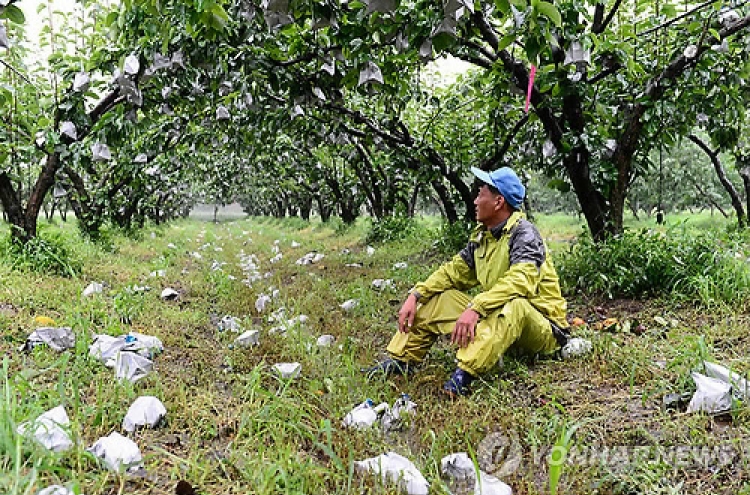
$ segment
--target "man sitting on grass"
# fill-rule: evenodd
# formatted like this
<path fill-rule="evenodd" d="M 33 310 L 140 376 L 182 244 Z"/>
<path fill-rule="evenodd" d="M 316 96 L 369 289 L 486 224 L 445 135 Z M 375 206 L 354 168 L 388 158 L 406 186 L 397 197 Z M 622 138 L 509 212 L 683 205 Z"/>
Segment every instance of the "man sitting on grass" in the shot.
<path fill-rule="evenodd" d="M 553 353 L 567 342 L 566 302 L 561 295 L 558 277 L 539 233 L 520 210 L 526 190 L 510 167 L 503 167 L 488 173 L 473 167 L 471 171 L 481 182 L 475 201 L 477 226 L 472 233 L 466 247 L 422 282 L 412 288 L 399 312 L 399 327 L 387 348 L 390 358 L 365 371 L 369 373 L 402 374 L 411 372 L 417 364 L 421 363 L 438 336 L 451 334 L 451 343 L 459 346 L 456 358 L 459 365 L 442 389 L 452 396 L 468 394 L 470 383 L 478 376 L 490 370 L 511 346 L 531 354 Z M 482 289 L 473 299 L 465 292 L 477 286 Z"/>

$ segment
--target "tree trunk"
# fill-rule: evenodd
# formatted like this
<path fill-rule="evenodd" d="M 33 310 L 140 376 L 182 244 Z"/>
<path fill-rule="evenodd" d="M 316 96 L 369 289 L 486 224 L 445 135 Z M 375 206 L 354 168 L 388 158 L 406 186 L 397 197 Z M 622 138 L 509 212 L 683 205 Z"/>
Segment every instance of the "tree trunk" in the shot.
<path fill-rule="evenodd" d="M 416 207 L 419 195 L 420 188 L 420 184 L 418 180 L 416 180 L 413 189 L 408 202 L 407 211 L 407 216 L 412 219 L 415 215 Z"/>
<path fill-rule="evenodd" d="M 64 171 L 74 190 L 68 197 L 78 222 L 80 232 L 91 238 L 97 237 L 98 231 L 101 227 L 103 221 L 95 211 L 92 204 L 92 200 L 88 194 L 86 186 L 82 177 L 69 166 L 65 166 Z"/>
<path fill-rule="evenodd" d="M 0 173 L 0 201 L 8 215 L 8 221 L 11 226 L 11 239 L 24 244 L 37 236 L 37 221 L 44 199 L 54 183 L 55 174 L 59 166 L 59 155 L 55 153 L 48 156 L 32 190 L 31 194 L 24 209 L 21 198 L 15 190 L 9 177 L 4 173 Z"/>
<path fill-rule="evenodd" d="M 340 202 L 340 212 L 341 218 L 344 223 L 348 225 L 353 224 L 356 220 L 358 216 L 358 209 L 355 203 L 356 203 L 353 197 Z"/>
<path fill-rule="evenodd" d="M 746 209 L 749 216 L 748 221 L 750 225 L 750 166 L 746 167 L 742 167 L 739 172 L 742 178 L 745 191 Z"/>
<path fill-rule="evenodd" d="M 436 152 L 429 152 L 429 157 L 432 163 L 438 166 L 443 176 L 459 194 L 464 204 L 464 218 L 468 221 L 475 221 L 474 195 L 473 195 L 470 187 L 463 180 L 457 171 L 449 169 L 445 164 L 442 158 Z M 447 219 L 452 223 L 452 219 Z"/>
<path fill-rule="evenodd" d="M 310 220 L 311 207 L 311 203 L 308 202 L 300 207 L 300 216 L 303 220 L 308 221 Z"/>
<path fill-rule="evenodd" d="M 608 205 L 613 209 L 610 210 L 604 197 L 595 187 L 590 179 L 589 164 L 589 153 L 585 148 L 579 147 L 572 150 L 565 158 L 563 162 L 572 184 L 593 239 L 597 241 L 603 240 L 609 234 L 621 232 L 613 228 L 615 224 L 609 223 L 609 212 L 615 209 L 613 204 Z M 622 226 L 622 203 L 619 207 L 620 215 L 620 230 Z M 624 202 L 624 195 L 621 200 Z"/>
<path fill-rule="evenodd" d="M 368 152 L 361 143 L 357 142 L 356 147 L 365 167 L 360 167 L 358 163 L 352 163 L 352 166 L 358 178 L 360 185 L 365 193 L 368 203 L 370 214 L 377 219 L 382 219 L 387 214 L 384 207 L 383 195 L 381 189 L 381 185 L 378 180 L 371 177 L 375 172 L 375 166 Z M 388 188 L 388 183 L 383 185 Z"/>
<path fill-rule="evenodd" d="M 56 210 L 62 210 L 63 203 L 60 199 L 53 196 L 51 203 L 50 212 L 50 221 L 54 220 L 55 209 Z"/>
<path fill-rule="evenodd" d="M 133 219 L 135 215 L 138 210 L 138 206 L 141 200 L 141 197 L 132 198 L 124 209 L 113 216 L 115 223 L 122 228 L 130 228 L 133 223 Z"/>
<path fill-rule="evenodd" d="M 67 214 L 69 207 L 70 209 L 70 204 L 67 198 L 67 196 L 60 201 L 59 207 L 58 205 L 58 210 L 61 216 L 61 218 L 63 222 L 67 222 Z"/>
<path fill-rule="evenodd" d="M 274 214 L 273 212 L 274 217 L 279 218 L 283 218 L 285 209 L 283 200 L 277 198 L 274 202 Z"/>
<path fill-rule="evenodd" d="M 434 179 L 431 184 L 441 202 L 443 211 L 447 221 L 450 223 L 454 223 L 458 221 L 459 217 L 454 203 L 447 188 L 445 187 L 440 179 Z"/>
<path fill-rule="evenodd" d="M 630 200 L 632 201 L 627 201 L 627 205 L 628 205 L 636 221 L 640 221 L 640 219 L 638 213 L 638 201 L 636 200 L 634 201 Z"/>
<path fill-rule="evenodd" d="M 744 208 L 740 199 L 739 195 L 734 187 L 727 177 L 724 169 L 718 157 L 718 151 L 711 150 L 707 144 L 694 134 L 690 134 L 688 138 L 702 149 L 709 157 L 714 167 L 716 173 L 722 185 L 729 195 L 738 220 L 738 226 L 743 229 L 746 224 L 746 218 Z"/>
<path fill-rule="evenodd" d="M 317 203 L 318 209 L 319 214 L 323 223 L 329 222 L 331 212 L 331 208 L 326 204 L 325 200 L 322 195 L 318 194 L 315 198 Z"/>
<path fill-rule="evenodd" d="M 530 200 L 529 202 L 528 196 L 525 196 L 523 202 L 524 206 L 524 210 L 527 218 L 529 221 L 533 221 L 534 219 L 530 205 Z"/>

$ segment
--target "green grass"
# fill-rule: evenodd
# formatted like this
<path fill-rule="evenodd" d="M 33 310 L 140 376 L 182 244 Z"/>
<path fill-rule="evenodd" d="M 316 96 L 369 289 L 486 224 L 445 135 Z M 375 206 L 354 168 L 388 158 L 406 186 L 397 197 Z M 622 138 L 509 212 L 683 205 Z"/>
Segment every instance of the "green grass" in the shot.
<path fill-rule="evenodd" d="M 411 459 L 432 484 L 432 493 L 449 493 L 438 472 L 441 457 L 459 451 L 475 452 L 481 467 L 499 469 L 502 451 L 492 445 L 493 432 L 516 439 L 522 459 L 518 469 L 502 478 L 519 494 L 546 494 L 552 477 L 559 493 L 749 493 L 746 456 L 724 466 L 686 466 L 655 455 L 623 465 L 605 454 L 607 448 L 641 446 L 673 452 L 676 446 L 728 447 L 736 454 L 750 442 L 750 413 L 741 405 L 727 419 L 661 411 L 661 399 L 665 393 L 692 391 L 689 372 L 705 354 L 743 374 L 750 370 L 747 307 L 696 309 L 692 302 L 630 301 L 588 302 L 584 295 L 571 295 L 571 313 L 593 322 L 606 316 L 645 323 L 645 334 L 599 332 L 590 327 L 577 332 L 593 340 L 595 353 L 579 360 L 529 362 L 506 358 L 504 368 L 484 378 L 470 398 L 447 403 L 438 390 L 453 368 L 454 351 L 446 341 L 438 342 L 425 366 L 411 378 L 367 381 L 358 370 L 380 358 L 395 328 L 395 315 L 408 288 L 444 260 L 432 254 L 428 237 L 376 247 L 374 256 L 365 254 L 366 221 L 344 230 L 314 222 L 254 218 L 214 224 L 190 220 L 144 231 L 140 242 L 113 234 L 107 247 L 79 240 L 72 225 L 60 226 L 83 265 L 80 275 L 70 278 L 10 269 L 0 262 L 0 349 L 6 360 L 0 376 L 0 494 L 33 494 L 49 484 L 74 484 L 79 493 L 168 494 L 182 478 L 207 494 L 290 493 L 394 493 L 393 488 L 354 473 L 352 462 L 393 450 Z M 130 479 L 107 472 L 84 450 L 100 437 L 118 430 L 128 406 L 139 394 L 159 396 L 169 411 L 166 426 L 132 435 L 144 455 L 148 477 Z M 156 372 L 135 385 L 115 382 L 111 371 L 87 356 L 93 333 L 121 334 L 133 330 L 160 337 L 166 351 L 155 359 Z M 420 407 L 408 431 L 394 434 L 345 430 L 340 423 L 347 411 L 366 398 L 392 403 L 405 391 Z M 50 454 L 14 434 L 16 425 L 60 404 L 66 405 L 77 447 L 65 454 Z M 59 325 L 72 326 L 78 338 L 77 347 L 60 355 L 40 346 L 28 355 L 17 352 L 39 315 L 53 317 Z M 261 330 L 261 345 L 253 348 L 230 347 L 235 334 L 217 331 L 215 322 L 225 315 L 237 316 L 246 327 Z M 567 242 L 581 230 L 575 217 L 542 217 L 536 219 L 545 238 Z M 284 305 L 289 317 L 305 314 L 310 320 L 282 336 L 269 334 L 268 314 Z M 546 454 L 559 441 L 566 426 L 580 425 L 565 451 L 573 461 L 552 472 Z M 247 288 L 238 264 L 240 252 L 257 255 L 264 278 Z M 302 363 L 302 377 L 287 383 L 273 376 L 269 366 L 286 360 Z M 255 312 L 254 300 L 273 286 L 281 292 L 262 315 Z M 91 280 L 109 283 L 106 294 L 85 300 L 80 293 Z M 318 265 L 298 266 L 294 261 L 313 249 L 326 255 Z M 378 293 L 369 287 L 374 278 L 393 278 L 397 290 Z M 180 301 L 165 303 L 157 298 L 164 286 L 182 291 Z M 318 350 L 314 340 L 323 333 L 336 336 L 335 346 Z M 284 259 L 271 266 L 273 241 L 278 240 Z M 133 284 L 152 286 L 151 291 L 141 295 L 124 293 Z M 338 305 L 352 297 L 361 305 L 345 314 Z M 678 320 L 677 326 L 662 327 L 656 317 Z M 165 268 L 166 278 L 149 278 L 149 272 Z M 213 260 L 226 262 L 221 272 L 210 270 Z M 407 261 L 407 270 L 394 270 L 393 263 Z M 344 266 L 361 261 L 362 269 Z"/>

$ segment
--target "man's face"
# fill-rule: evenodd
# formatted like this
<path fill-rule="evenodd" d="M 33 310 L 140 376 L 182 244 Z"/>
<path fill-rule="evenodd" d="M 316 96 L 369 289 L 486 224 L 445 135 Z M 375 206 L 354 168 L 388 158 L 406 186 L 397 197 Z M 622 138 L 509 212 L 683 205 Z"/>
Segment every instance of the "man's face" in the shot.
<path fill-rule="evenodd" d="M 476 211 L 476 220 L 481 223 L 483 223 L 494 218 L 498 213 L 502 205 L 503 197 L 500 195 L 494 194 L 485 184 L 480 187 L 474 202 Z"/>

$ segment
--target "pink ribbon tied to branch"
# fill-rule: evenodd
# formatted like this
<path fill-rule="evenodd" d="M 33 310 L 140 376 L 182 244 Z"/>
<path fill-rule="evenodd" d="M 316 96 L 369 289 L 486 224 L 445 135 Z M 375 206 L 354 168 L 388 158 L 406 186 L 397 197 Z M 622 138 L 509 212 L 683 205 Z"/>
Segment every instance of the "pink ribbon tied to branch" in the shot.
<path fill-rule="evenodd" d="M 525 104 L 525 113 L 528 113 L 530 101 L 536 73 L 537 67 L 532 64 L 529 77 L 528 84 L 526 99 Z"/>

